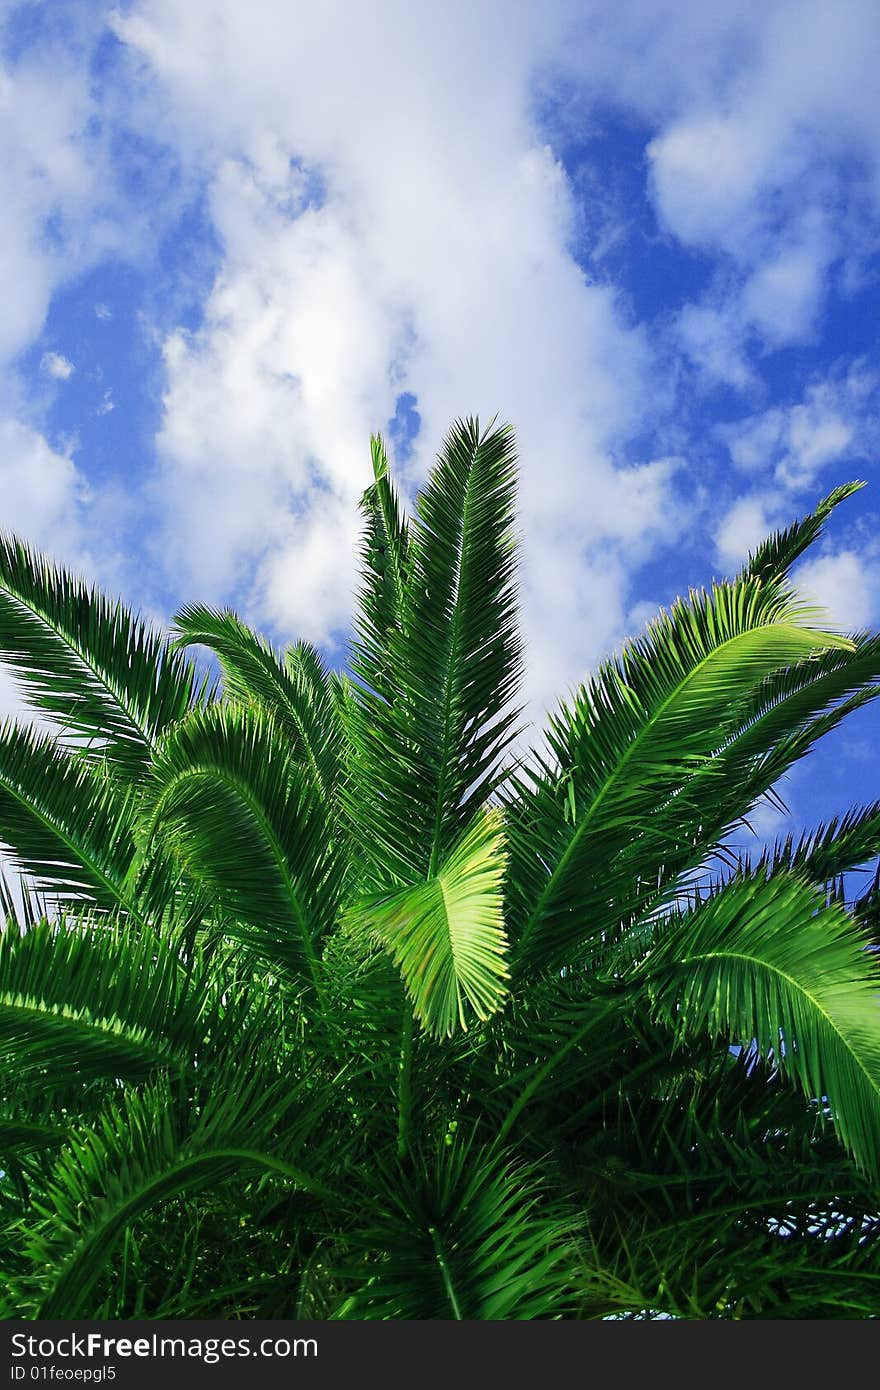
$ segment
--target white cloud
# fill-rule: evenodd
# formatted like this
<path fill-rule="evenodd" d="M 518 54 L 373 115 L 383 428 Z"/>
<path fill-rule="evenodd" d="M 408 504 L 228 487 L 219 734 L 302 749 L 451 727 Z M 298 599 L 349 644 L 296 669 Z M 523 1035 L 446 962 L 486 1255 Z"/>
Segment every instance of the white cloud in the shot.
<path fill-rule="evenodd" d="M 102 128 L 127 123 L 180 159 L 180 200 L 201 192 L 222 253 L 197 331 L 164 334 L 167 381 L 152 502 L 160 521 L 154 547 L 181 593 L 246 601 L 253 618 L 325 640 L 348 622 L 358 495 L 368 479 L 367 435 L 385 423 L 401 390 L 415 393 L 423 426 L 409 470 L 414 483 L 455 415 L 494 412 L 515 422 L 521 450 L 526 624 L 535 655 L 531 691 L 540 698 L 577 676 L 628 628 L 632 569 L 687 522 L 671 495 L 678 463 L 664 458 L 634 467 L 625 440 L 647 422 L 664 392 L 647 332 L 632 325 L 609 286 L 589 282 L 570 254 L 579 228 L 575 194 L 535 122 L 534 77 L 568 69 L 591 103 L 608 101 L 645 120 L 649 187 L 665 235 L 698 251 L 713 269 L 708 292 L 681 308 L 671 338 L 706 378 L 748 392 L 760 388 L 761 352 L 812 340 L 839 265 L 852 283 L 876 237 L 880 128 L 872 58 L 880 26 L 873 0 L 683 6 L 672 0 L 635 0 L 631 5 L 560 0 L 539 9 L 521 0 L 299 7 L 296 14 L 273 0 L 242 7 L 231 0 L 134 0 L 110 18 L 131 63 Z M 110 249 L 133 255 L 156 242 L 162 198 L 136 209 L 113 184 L 86 63 L 65 54 L 34 51 L 1 75 L 0 195 L 11 212 L 0 232 L 0 286 L 8 300 L 0 343 L 6 361 L 35 339 L 56 286 Z M 717 531 L 719 555 L 738 559 L 776 517 L 774 498 L 796 493 L 867 441 L 871 393 L 851 376 L 728 427 L 730 457 L 753 481 Z M 836 181 L 843 157 L 858 189 L 858 217 Z"/>
<path fill-rule="evenodd" d="M 694 23 L 694 8 L 648 0 L 630 6 L 628 18 L 607 20 L 607 29 L 590 33 L 592 54 L 580 47 L 572 61 L 583 62 L 660 128 L 647 145 L 653 199 L 663 228 L 682 243 L 722 258 L 726 268 L 700 302 L 700 319 L 689 305 L 681 318 L 681 342 L 704 374 L 741 389 L 752 385 L 740 359 L 753 338 L 765 349 L 809 341 L 814 337 L 838 261 L 847 280 L 858 279 L 863 259 L 877 247 L 880 206 L 880 122 L 873 57 L 880 42 L 880 12 L 870 0 L 844 0 L 830 7 L 824 0 L 795 0 L 764 6 L 717 4 Z"/>
<path fill-rule="evenodd" d="M 774 408 L 719 428 L 735 467 L 749 473 L 762 474 L 790 493 L 799 493 L 810 487 L 830 464 L 848 463 L 852 472 L 854 463 L 875 451 L 877 440 L 876 410 L 878 377 L 861 362 L 856 362 L 843 377 L 839 373 L 807 387 L 803 400 L 790 406 Z"/>
<path fill-rule="evenodd" d="M 756 377 L 745 352 L 745 332 L 741 318 L 727 306 L 691 303 L 684 306 L 677 316 L 675 335 L 680 346 L 691 359 L 700 374 L 712 381 L 722 382 L 742 391 L 756 384 Z"/>
<path fill-rule="evenodd" d="M 716 551 L 718 560 L 723 569 L 730 571 L 740 566 L 774 527 L 778 518 L 778 497 L 751 494 L 738 498 L 727 512 L 715 534 Z"/>
<path fill-rule="evenodd" d="M 807 340 L 813 332 L 826 287 L 827 257 L 817 253 L 815 246 L 797 245 L 782 248 L 773 259 L 755 269 L 745 286 L 741 297 L 744 322 L 756 327 L 768 347 Z"/>
<path fill-rule="evenodd" d="M 644 334 L 626 323 L 609 288 L 588 283 L 569 252 L 574 198 L 563 171 L 536 135 L 530 109 L 530 80 L 536 63 L 558 42 L 567 7 L 539 14 L 529 5 L 349 7 L 341 43 L 339 11 L 318 7 L 294 17 L 275 5 L 212 4 L 211 19 L 166 0 L 147 0 L 114 21 L 118 35 L 149 64 L 166 123 L 183 132 L 189 158 L 206 174 L 223 260 L 197 333 L 173 333 L 164 345 L 168 379 L 156 495 L 167 519 L 160 545 L 181 586 L 211 596 L 244 585 L 253 617 L 323 639 L 347 625 L 350 613 L 358 497 L 369 480 L 368 435 L 391 417 L 398 392 L 413 391 L 423 424 L 409 472 L 420 477 L 454 417 L 478 412 L 514 421 L 522 460 L 525 617 L 533 652 L 531 693 L 540 700 L 586 668 L 623 629 L 628 568 L 676 525 L 664 503 L 676 465 L 666 459 L 620 470 L 614 446 L 650 407 L 653 391 Z"/>
<path fill-rule="evenodd" d="M 71 457 L 53 450 L 39 433 L 15 420 L 6 419 L 0 421 L 0 522 L 3 530 L 17 534 L 30 543 L 59 555 L 68 555 L 79 549 L 79 510 L 86 494 L 85 484 Z"/>
<path fill-rule="evenodd" d="M 0 369 L 38 336 L 54 289 L 105 249 L 113 239 L 110 224 L 101 220 L 103 162 L 98 141 L 91 136 L 89 123 L 94 111 L 88 71 L 75 55 L 50 42 L 38 51 L 30 50 L 16 63 L 0 63 L 0 206 L 0 292 L 4 308 L 0 321 Z"/>
<path fill-rule="evenodd" d="M 57 352 L 47 352 L 42 355 L 40 366 L 45 373 L 58 380 L 67 380 L 75 373 L 75 365 L 68 359 Z"/>
<path fill-rule="evenodd" d="M 880 565 L 852 549 L 845 549 L 804 562 L 796 571 L 794 578 L 799 591 L 807 601 L 811 601 L 827 612 L 834 624 L 848 631 L 863 629 L 876 623 L 880 614 Z"/>

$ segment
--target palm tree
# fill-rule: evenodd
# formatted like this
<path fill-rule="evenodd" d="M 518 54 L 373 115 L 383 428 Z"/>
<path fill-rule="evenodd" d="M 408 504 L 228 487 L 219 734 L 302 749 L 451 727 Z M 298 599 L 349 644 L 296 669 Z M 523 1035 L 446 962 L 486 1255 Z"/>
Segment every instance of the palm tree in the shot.
<path fill-rule="evenodd" d="M 378 437 L 364 506 L 363 576 L 348 672 L 331 674 L 307 643 L 278 652 L 229 611 L 186 607 L 169 639 L 12 538 L 0 546 L 0 651 L 43 723 L 0 728 L 0 833 L 22 875 L 0 942 L 0 1196 L 6 1316 L 456 1318 L 868 1316 L 877 1308 L 880 1270 L 872 1236 L 880 1222 L 880 1038 L 876 962 L 878 884 L 849 902 L 847 873 L 880 853 L 880 802 L 749 859 L 732 851 L 729 836 L 797 758 L 880 689 L 880 636 L 828 632 L 793 592 L 788 572 L 855 484 L 836 490 L 807 517 L 763 543 L 737 578 L 679 600 L 557 709 L 537 750 L 522 756 L 517 696 L 522 656 L 516 613 L 515 461 L 512 431 L 468 421 L 454 426 L 409 521 L 404 518 Z M 186 648 L 212 648 L 220 677 L 200 678 Z"/>

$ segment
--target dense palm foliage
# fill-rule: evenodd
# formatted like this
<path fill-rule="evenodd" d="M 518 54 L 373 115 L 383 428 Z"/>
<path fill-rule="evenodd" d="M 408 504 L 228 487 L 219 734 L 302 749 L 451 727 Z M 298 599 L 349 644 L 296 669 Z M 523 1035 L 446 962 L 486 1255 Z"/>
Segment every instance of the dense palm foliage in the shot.
<path fill-rule="evenodd" d="M 230 612 L 190 606 L 166 642 L 124 609 L 10 538 L 0 545 L 0 651 L 43 721 L 0 728 L 0 833 L 28 887 L 8 891 L 0 950 L 0 1203 L 6 1316 L 440 1318 L 868 1316 L 880 1308 L 880 1008 L 876 884 L 847 902 L 844 874 L 880 853 L 880 802 L 748 861 L 731 852 L 730 835 L 791 764 L 880 689 L 880 637 L 835 635 L 799 603 L 787 574 L 849 487 L 761 547 L 735 580 L 688 594 L 558 708 L 537 751 L 525 756 L 516 703 L 522 656 L 516 617 L 515 462 L 511 432 L 456 424 L 408 522 L 402 514 L 378 438 L 364 508 L 362 583 L 348 674 L 331 674 L 308 644 L 277 651 Z M 217 683 L 199 679 L 187 647 L 210 647 L 220 665 Z"/>

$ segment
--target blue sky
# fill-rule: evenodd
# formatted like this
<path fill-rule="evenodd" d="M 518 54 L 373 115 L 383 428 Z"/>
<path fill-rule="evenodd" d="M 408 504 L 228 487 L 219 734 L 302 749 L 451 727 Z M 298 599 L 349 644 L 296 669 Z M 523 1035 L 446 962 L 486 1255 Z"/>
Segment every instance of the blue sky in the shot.
<path fill-rule="evenodd" d="M 847 628 L 880 623 L 878 308 L 880 304 L 880 102 L 873 59 L 880 48 L 880 12 L 874 0 L 777 0 L 749 3 L 462 0 L 287 5 L 275 0 L 0 3 L 0 282 L 0 524 L 81 569 L 163 622 L 182 601 L 230 603 L 279 641 L 305 635 L 341 661 L 351 604 L 358 498 L 369 477 L 369 433 L 384 430 L 409 489 L 416 487 L 452 418 L 472 412 L 512 420 L 521 450 L 528 696 L 535 714 L 686 586 L 734 570 L 766 530 L 810 508 L 826 490 L 853 476 L 868 480 L 802 570 L 802 584 Z M 877 716 L 860 714 L 780 788 L 798 825 L 878 795 Z"/>

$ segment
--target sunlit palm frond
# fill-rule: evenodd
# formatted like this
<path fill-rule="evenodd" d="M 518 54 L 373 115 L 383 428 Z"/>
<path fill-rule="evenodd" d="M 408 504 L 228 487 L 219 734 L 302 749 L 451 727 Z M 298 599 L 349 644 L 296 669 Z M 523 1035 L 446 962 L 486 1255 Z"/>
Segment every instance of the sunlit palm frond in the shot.
<path fill-rule="evenodd" d="M 416 1016 L 428 1031 L 439 1036 L 451 1036 L 457 1029 L 466 1029 L 470 1012 L 483 1021 L 499 1009 L 504 1001 L 508 971 L 503 916 L 502 885 L 506 863 L 500 817 L 497 811 L 486 813 L 475 822 L 430 880 L 388 894 L 373 895 L 352 907 L 347 917 L 352 930 L 367 934 L 388 951 L 399 968 Z"/>

